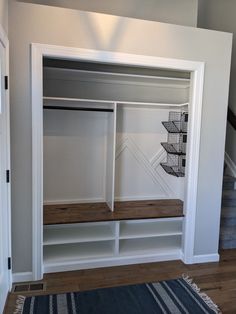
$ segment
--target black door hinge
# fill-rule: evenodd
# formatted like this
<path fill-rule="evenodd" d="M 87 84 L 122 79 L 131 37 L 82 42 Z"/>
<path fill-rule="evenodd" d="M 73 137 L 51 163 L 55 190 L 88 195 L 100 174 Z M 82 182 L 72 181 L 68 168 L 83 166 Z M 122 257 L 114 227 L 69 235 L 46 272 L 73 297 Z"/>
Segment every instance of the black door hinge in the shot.
<path fill-rule="evenodd" d="M 8 270 L 11 270 L 12 267 L 11 262 L 11 257 L 8 257 Z"/>
<path fill-rule="evenodd" d="M 5 90 L 8 90 L 9 87 L 8 84 L 9 86 L 8 81 L 8 76 L 6 76 L 4 77 L 5 83 Z"/>
<path fill-rule="evenodd" d="M 6 170 L 6 183 L 10 183 L 10 170 Z"/>

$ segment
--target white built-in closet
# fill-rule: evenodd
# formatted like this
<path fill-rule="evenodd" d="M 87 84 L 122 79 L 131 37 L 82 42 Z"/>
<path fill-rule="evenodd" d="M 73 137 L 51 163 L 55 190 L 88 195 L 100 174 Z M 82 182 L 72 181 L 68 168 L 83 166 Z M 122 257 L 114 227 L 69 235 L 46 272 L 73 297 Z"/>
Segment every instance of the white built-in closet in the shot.
<path fill-rule="evenodd" d="M 168 121 L 172 115 L 176 117 L 174 126 L 178 127 L 183 115 L 188 113 L 190 73 L 143 68 L 51 59 L 45 59 L 43 70 L 43 106 L 44 137 L 43 160 L 44 202 L 50 221 L 45 218 L 43 251 L 45 272 L 57 271 L 152 261 L 168 260 L 180 258 L 182 244 L 183 214 L 170 213 L 185 202 L 185 179 L 183 157 L 185 161 L 186 146 L 180 154 L 178 143 L 182 135 L 175 135 L 171 147 L 178 147 L 176 154 L 167 154 L 162 143 L 170 142 L 172 134 L 168 133 L 162 122 Z M 167 210 L 169 214 L 150 218 L 148 210 Z M 94 219 L 91 213 L 95 213 L 101 211 L 113 211 L 114 216 L 104 214 L 102 219 Z M 81 212 L 83 217 L 88 216 L 85 220 L 67 218 L 75 214 L 76 208 Z M 173 168 L 172 176 L 164 170 L 166 163 Z M 124 212 L 122 219 L 116 219 L 116 211 Z M 64 210 L 66 219 L 59 221 L 57 215 L 63 215 Z M 134 216 L 128 214 L 129 210 L 137 211 Z M 142 216 L 137 212 L 142 209 Z M 187 138 L 187 123 L 185 134 Z M 50 217 L 50 208 L 53 213 Z"/>

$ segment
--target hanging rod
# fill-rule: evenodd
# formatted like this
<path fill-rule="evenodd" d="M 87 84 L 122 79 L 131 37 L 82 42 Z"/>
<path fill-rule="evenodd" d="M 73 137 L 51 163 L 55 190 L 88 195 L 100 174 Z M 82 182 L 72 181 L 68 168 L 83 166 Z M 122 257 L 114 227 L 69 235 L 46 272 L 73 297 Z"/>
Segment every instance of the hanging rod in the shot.
<path fill-rule="evenodd" d="M 103 112 L 114 112 L 114 110 L 113 109 L 103 108 L 99 108 L 83 107 L 76 107 L 60 106 L 55 106 L 45 105 L 44 104 L 43 109 L 56 110 L 60 110 L 77 111 L 86 111 Z"/>

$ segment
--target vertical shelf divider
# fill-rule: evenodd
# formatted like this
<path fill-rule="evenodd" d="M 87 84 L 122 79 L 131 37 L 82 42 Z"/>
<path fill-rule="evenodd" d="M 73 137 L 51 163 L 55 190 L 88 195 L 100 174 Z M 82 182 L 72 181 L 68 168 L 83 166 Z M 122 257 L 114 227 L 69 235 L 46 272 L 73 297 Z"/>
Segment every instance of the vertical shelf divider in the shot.
<path fill-rule="evenodd" d="M 106 202 L 109 207 L 113 212 L 114 210 L 114 205 L 115 183 L 115 160 L 116 138 L 116 126 L 117 108 L 117 104 L 115 101 L 113 104 L 113 113 L 108 115 L 108 123 L 107 144 L 107 156 L 106 177 Z"/>
<path fill-rule="evenodd" d="M 116 221 L 115 224 L 115 255 L 118 256 L 119 254 L 119 249 L 120 233 L 120 221 Z"/>

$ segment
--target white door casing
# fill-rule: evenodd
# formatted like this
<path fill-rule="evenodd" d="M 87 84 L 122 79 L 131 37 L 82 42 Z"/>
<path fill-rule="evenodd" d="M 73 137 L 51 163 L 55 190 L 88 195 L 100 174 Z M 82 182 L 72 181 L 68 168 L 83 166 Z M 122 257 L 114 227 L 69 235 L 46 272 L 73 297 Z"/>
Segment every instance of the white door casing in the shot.
<path fill-rule="evenodd" d="M 7 170 L 10 170 L 10 156 L 9 116 L 9 92 L 5 82 L 5 76 L 8 76 L 8 54 L 9 56 L 8 39 L 0 26 L 0 314 L 3 310 L 7 295 L 11 288 L 11 270 L 9 270 L 9 260 L 7 259 L 11 257 L 11 232 L 10 223 L 11 219 L 10 210 L 10 184 L 7 180 Z"/>
<path fill-rule="evenodd" d="M 42 84 L 43 76 L 43 57 L 59 58 L 70 60 L 78 60 L 136 66 L 145 66 L 155 68 L 171 70 L 179 70 L 191 72 L 191 83 L 190 108 L 189 114 L 190 118 L 189 136 L 187 154 L 189 161 L 186 168 L 186 195 L 184 204 L 185 220 L 183 235 L 183 256 L 182 258 L 185 263 L 194 263 L 194 246 L 197 191 L 199 156 L 201 122 L 202 102 L 204 78 L 204 62 L 198 62 L 186 60 L 164 58 L 140 55 L 84 49 L 33 43 L 31 47 L 31 75 L 32 109 L 32 207 L 33 211 L 32 224 L 32 230 L 34 230 L 32 237 L 32 251 L 33 279 L 38 280 L 42 279 L 43 273 L 43 108 L 43 88 Z"/>

